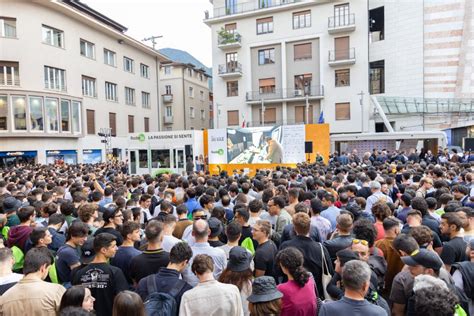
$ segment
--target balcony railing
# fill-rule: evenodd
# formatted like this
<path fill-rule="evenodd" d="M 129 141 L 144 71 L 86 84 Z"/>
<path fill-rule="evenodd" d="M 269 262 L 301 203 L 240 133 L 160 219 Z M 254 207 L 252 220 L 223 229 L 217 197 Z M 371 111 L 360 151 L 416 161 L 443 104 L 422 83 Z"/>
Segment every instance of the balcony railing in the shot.
<path fill-rule="evenodd" d="M 304 0 L 269 0 L 265 1 L 259 0 L 255 0 L 251 2 L 242 3 L 224 7 L 214 8 L 212 17 L 209 12 L 205 12 L 205 19 L 209 19 L 238 14 L 249 12 L 257 11 L 263 9 L 271 8 L 299 2 L 301 2 Z"/>
<path fill-rule="evenodd" d="M 329 29 L 342 28 L 355 25 L 355 14 L 343 14 L 345 15 L 341 15 L 330 17 L 328 19 L 328 27 Z"/>
<path fill-rule="evenodd" d="M 163 101 L 164 103 L 168 103 L 173 102 L 173 94 L 164 94 L 162 95 Z"/>
<path fill-rule="evenodd" d="M 304 122 L 304 118 L 303 120 L 291 119 L 283 120 L 267 121 L 263 123 L 259 117 L 259 120 L 245 122 L 245 127 L 255 127 L 268 126 L 289 125 L 313 124 L 318 123 L 318 119 L 319 115 L 315 118 L 309 118 L 308 117 L 309 121 L 308 123 Z"/>
<path fill-rule="evenodd" d="M 324 88 L 321 84 L 321 86 L 313 86 L 303 87 L 300 89 L 296 88 L 284 89 L 275 89 L 268 91 L 253 91 L 247 92 L 246 97 L 247 102 L 257 101 L 261 101 L 262 99 L 265 101 L 269 100 L 288 99 L 311 97 L 311 98 L 324 96 Z"/>
<path fill-rule="evenodd" d="M 241 35 L 237 32 L 227 32 L 225 33 L 220 33 L 218 37 L 218 45 L 222 45 L 240 44 L 241 42 Z"/>
<path fill-rule="evenodd" d="M 173 124 L 173 116 L 166 115 L 164 116 L 163 117 L 164 124 Z"/>
<path fill-rule="evenodd" d="M 330 63 L 334 63 L 348 61 L 352 63 L 355 62 L 355 48 L 351 48 L 347 50 L 331 50 L 329 51 L 328 60 Z"/>
<path fill-rule="evenodd" d="M 242 66 L 240 63 L 236 62 L 227 62 L 229 63 L 219 65 L 218 68 L 218 74 L 221 75 L 237 74 L 241 74 L 242 72 Z"/>

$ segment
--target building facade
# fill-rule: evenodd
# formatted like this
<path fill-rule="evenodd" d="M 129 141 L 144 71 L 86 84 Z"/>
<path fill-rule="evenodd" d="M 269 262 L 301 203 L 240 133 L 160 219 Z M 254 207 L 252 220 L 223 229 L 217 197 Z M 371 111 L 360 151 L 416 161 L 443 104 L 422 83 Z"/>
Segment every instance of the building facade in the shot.
<path fill-rule="evenodd" d="M 126 28 L 92 9 L 86 5 L 76 1 L 39 2 L 21 1 L 3 1 L 0 5 L 0 47 L 0 157 L 3 163 L 18 156 L 43 163 L 60 159 L 70 162 L 87 162 L 93 152 L 96 161 L 105 159 L 104 145 L 97 134 L 105 129 L 110 129 L 115 156 L 125 159 L 124 141 L 129 133 L 160 131 L 159 111 L 160 101 L 158 84 L 160 63 L 167 60 L 167 58 L 125 34 Z"/>
<path fill-rule="evenodd" d="M 205 23 L 211 27 L 213 40 L 213 66 L 215 109 L 215 120 L 218 127 L 241 125 L 258 126 L 269 124 L 311 123 L 323 118 L 331 127 L 331 133 L 339 133 L 450 129 L 472 126 L 474 120 L 472 65 L 474 39 L 473 4 L 470 0 L 406 1 L 368 0 L 362 1 L 318 0 L 213 0 L 213 12 L 206 12 Z"/>
<path fill-rule="evenodd" d="M 210 128 L 209 121 L 210 114 L 209 107 L 210 97 L 209 82 L 210 78 L 206 71 L 197 67 L 192 64 L 187 64 L 176 62 L 170 62 L 168 63 L 163 63 L 160 68 L 160 93 L 162 100 L 162 130 L 166 131 L 173 130 L 191 130 L 196 129 L 200 130 Z"/>

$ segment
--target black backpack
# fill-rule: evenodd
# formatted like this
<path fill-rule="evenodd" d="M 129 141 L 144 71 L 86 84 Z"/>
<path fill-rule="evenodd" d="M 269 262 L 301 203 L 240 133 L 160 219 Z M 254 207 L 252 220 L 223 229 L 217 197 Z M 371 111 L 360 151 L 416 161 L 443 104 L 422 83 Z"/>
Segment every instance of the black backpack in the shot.
<path fill-rule="evenodd" d="M 186 284 L 186 282 L 178 279 L 175 285 L 169 293 L 157 292 L 155 280 L 155 274 L 146 277 L 147 291 L 148 289 L 148 295 L 144 303 L 145 307 L 146 314 L 149 316 L 177 316 L 179 312 L 179 307 L 176 300 L 176 296 L 180 293 Z"/>

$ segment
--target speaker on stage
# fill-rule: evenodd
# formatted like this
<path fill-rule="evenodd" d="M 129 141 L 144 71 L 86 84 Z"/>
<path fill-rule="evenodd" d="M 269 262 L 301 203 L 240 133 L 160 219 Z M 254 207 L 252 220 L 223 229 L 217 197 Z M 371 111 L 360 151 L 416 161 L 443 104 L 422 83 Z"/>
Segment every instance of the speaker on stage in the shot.
<path fill-rule="evenodd" d="M 305 153 L 308 154 L 312 154 L 313 152 L 313 143 L 312 141 L 309 141 L 305 142 Z"/>

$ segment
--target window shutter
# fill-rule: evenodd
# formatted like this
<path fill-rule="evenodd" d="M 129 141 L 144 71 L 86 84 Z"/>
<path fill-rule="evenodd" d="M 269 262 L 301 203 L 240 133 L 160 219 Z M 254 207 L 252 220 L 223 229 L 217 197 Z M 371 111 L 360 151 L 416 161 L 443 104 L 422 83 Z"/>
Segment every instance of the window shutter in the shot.
<path fill-rule="evenodd" d="M 239 125 L 239 111 L 237 110 L 233 111 L 227 111 L 227 115 L 228 125 Z"/>
<path fill-rule="evenodd" d="M 95 111 L 93 110 L 87 110 L 87 133 L 91 135 L 91 134 L 95 134 Z"/>
<path fill-rule="evenodd" d="M 112 136 L 116 136 L 116 113 L 109 113 L 109 126 L 111 129 L 111 134 Z"/>
<path fill-rule="evenodd" d="M 149 118 L 146 118 L 145 116 L 144 121 L 144 130 L 145 132 L 149 132 Z"/>
<path fill-rule="evenodd" d="M 129 133 L 134 133 L 134 116 L 130 115 L 129 114 L 128 119 Z"/>
<path fill-rule="evenodd" d="M 337 103 L 336 102 L 335 107 L 336 120 L 350 120 L 350 103 Z"/>
<path fill-rule="evenodd" d="M 294 45 L 294 58 L 295 60 L 300 59 L 311 59 L 312 57 L 312 48 L 311 43 L 307 43 L 303 44 L 298 44 Z"/>

